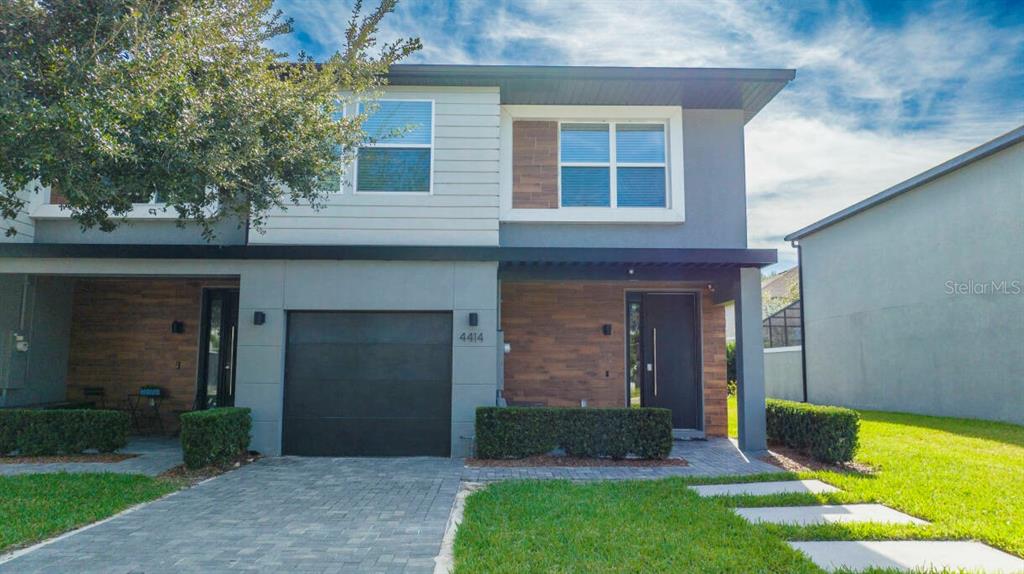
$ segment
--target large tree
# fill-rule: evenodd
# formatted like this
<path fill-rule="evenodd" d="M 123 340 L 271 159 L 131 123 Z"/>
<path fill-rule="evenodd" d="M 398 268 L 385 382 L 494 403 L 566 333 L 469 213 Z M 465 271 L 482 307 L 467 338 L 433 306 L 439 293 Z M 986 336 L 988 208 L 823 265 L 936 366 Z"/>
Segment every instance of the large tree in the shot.
<path fill-rule="evenodd" d="M 1 0 L 0 5 L 0 219 L 11 219 L 26 206 L 24 189 L 57 188 L 73 218 L 83 226 L 112 230 L 135 203 L 145 203 L 155 196 L 184 223 L 198 223 L 209 238 L 219 220 L 246 221 L 259 228 L 269 210 L 297 203 L 322 204 L 326 181 L 337 176 L 340 155 L 351 153 L 364 138 L 361 114 L 339 118 L 331 113 L 350 100 L 372 98 L 385 83 L 388 67 L 421 47 L 418 37 L 378 45 L 375 35 L 381 20 L 394 9 L 397 0 L 383 0 L 375 10 L 363 14 L 357 0 L 339 53 L 318 64 L 302 53 L 293 59 L 266 46 L 269 39 L 292 32 L 291 22 L 272 8 L 272 0 Z"/>

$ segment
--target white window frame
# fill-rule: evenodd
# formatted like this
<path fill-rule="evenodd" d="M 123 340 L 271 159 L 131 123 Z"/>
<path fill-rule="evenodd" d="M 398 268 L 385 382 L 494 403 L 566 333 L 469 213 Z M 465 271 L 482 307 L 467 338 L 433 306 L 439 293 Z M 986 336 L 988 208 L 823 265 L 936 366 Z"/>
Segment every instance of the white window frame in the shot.
<path fill-rule="evenodd" d="M 400 98 L 390 97 L 376 99 L 375 102 L 397 101 L 414 102 L 429 102 L 431 107 L 430 118 L 430 124 L 431 136 L 429 144 L 385 143 L 360 144 L 359 149 L 365 148 L 414 148 L 430 150 L 430 161 L 428 179 L 428 190 L 424 191 L 359 191 L 358 186 L 358 166 L 359 150 L 357 150 L 352 161 L 352 170 L 351 189 L 354 195 L 422 196 L 434 194 L 434 175 L 436 124 L 436 105 L 434 99 L 414 98 Z M 342 182 L 342 191 L 345 186 Z"/>
<path fill-rule="evenodd" d="M 685 221 L 683 155 L 682 107 L 672 106 L 570 106 L 504 105 L 502 109 L 500 128 L 500 155 L 501 167 L 500 214 L 501 221 L 545 223 L 681 223 Z M 666 167 L 666 207 L 618 207 L 614 125 L 627 123 L 652 124 L 659 123 L 665 125 L 665 160 L 664 164 L 620 163 L 617 167 Z M 512 208 L 513 174 L 513 122 L 518 120 L 557 121 L 558 208 Z M 610 167 L 610 207 L 562 207 L 561 170 L 563 166 Z M 610 143 L 608 164 L 571 162 L 563 164 L 561 160 L 561 128 L 563 123 L 611 123 L 609 130 Z"/>
<path fill-rule="evenodd" d="M 669 128 L 667 120 L 608 120 L 583 122 L 574 120 L 568 121 L 561 119 L 558 123 L 557 145 L 558 149 L 558 205 L 560 209 L 580 209 L 580 207 L 565 207 L 562 203 L 562 167 L 597 167 L 609 169 L 610 186 L 609 207 L 594 206 L 593 209 L 664 209 L 670 205 L 670 198 L 671 192 L 669 183 L 668 162 L 668 138 Z M 664 168 L 665 184 L 665 207 L 636 207 L 622 208 L 618 207 L 617 184 L 617 171 L 618 167 L 627 168 L 635 167 L 646 168 Z M 561 155 L 561 143 L 562 125 L 567 124 L 583 124 L 581 123 L 600 124 L 608 125 L 609 149 L 609 160 L 605 162 L 563 162 Z M 625 124 L 663 125 L 663 148 L 665 160 L 657 163 L 618 162 L 617 153 L 617 125 Z"/>
<path fill-rule="evenodd" d="M 178 220 L 178 213 L 168 209 L 166 202 L 158 202 L 155 192 L 147 203 L 133 203 L 131 208 L 122 218 L 130 220 Z M 71 211 L 58 204 L 52 204 L 51 189 L 46 187 L 44 202 L 39 204 L 30 214 L 33 219 L 48 220 L 62 220 L 71 218 Z"/>

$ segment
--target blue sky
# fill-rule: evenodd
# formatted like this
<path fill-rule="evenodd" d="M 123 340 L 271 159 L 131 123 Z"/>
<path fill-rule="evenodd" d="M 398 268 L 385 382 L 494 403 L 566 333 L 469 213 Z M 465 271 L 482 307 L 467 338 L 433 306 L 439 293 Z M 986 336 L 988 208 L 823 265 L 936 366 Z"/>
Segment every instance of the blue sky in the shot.
<path fill-rule="evenodd" d="M 425 48 L 408 62 L 435 63 L 736 67 L 796 67 L 798 78 L 746 126 L 749 246 L 780 250 L 780 268 L 795 263 L 795 252 L 780 238 L 784 235 L 918 173 L 1024 123 L 1024 0 L 899 2 L 894 0 L 773 2 L 756 0 L 622 0 L 442 1 L 406 0 L 385 21 L 380 40 L 419 35 Z M 320 58 L 339 50 L 351 3 L 333 0 L 280 0 L 275 5 L 295 21 L 295 34 L 274 41 L 273 47 L 292 53 L 302 50 Z"/>

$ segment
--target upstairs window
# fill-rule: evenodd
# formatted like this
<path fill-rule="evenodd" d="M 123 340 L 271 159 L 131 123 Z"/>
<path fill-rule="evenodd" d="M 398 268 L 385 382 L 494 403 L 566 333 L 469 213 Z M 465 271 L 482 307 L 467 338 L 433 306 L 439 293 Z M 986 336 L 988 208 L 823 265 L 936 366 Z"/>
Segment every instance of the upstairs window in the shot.
<path fill-rule="evenodd" d="M 654 207 L 663 208 L 667 206 L 666 131 L 664 123 L 633 123 L 629 122 L 579 123 L 562 122 L 560 129 L 560 203 L 562 207 Z"/>
<path fill-rule="evenodd" d="M 362 126 L 371 140 L 359 147 L 356 161 L 355 192 L 386 193 L 429 193 L 432 188 L 433 117 L 433 102 L 428 100 L 379 100 L 368 108 L 360 104 L 360 114 L 369 109 L 370 115 Z"/>

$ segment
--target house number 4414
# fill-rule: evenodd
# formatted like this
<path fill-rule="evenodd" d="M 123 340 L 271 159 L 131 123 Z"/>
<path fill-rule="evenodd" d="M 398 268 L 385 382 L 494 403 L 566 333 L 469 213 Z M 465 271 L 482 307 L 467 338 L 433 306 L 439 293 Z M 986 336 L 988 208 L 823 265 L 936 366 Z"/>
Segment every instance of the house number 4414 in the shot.
<path fill-rule="evenodd" d="M 479 343 L 484 341 L 484 334 L 480 332 L 462 332 L 458 337 L 460 341 L 465 342 L 475 343 Z"/>

